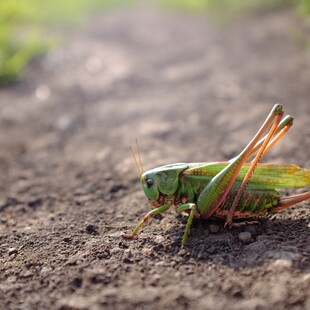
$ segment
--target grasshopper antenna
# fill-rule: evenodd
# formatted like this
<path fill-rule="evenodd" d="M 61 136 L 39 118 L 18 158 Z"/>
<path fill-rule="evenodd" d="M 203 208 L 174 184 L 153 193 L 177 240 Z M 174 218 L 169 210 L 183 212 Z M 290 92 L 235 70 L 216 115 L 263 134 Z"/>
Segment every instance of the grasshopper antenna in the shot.
<path fill-rule="evenodd" d="M 138 164 L 137 159 L 131 146 L 129 147 L 135 162 L 137 170 L 141 179 L 142 176 L 142 173 L 141 172 Z"/>
<path fill-rule="evenodd" d="M 136 140 L 136 145 L 138 152 L 138 156 L 141 169 L 141 175 L 143 174 L 144 170 L 141 158 L 140 150 L 137 138 Z"/>

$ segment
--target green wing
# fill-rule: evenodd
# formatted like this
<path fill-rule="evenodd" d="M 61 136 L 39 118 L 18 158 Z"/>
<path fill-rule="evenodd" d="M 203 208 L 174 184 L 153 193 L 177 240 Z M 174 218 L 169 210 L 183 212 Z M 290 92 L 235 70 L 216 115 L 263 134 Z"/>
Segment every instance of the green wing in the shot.
<path fill-rule="evenodd" d="M 258 164 L 247 186 L 248 189 L 264 189 L 287 188 L 293 188 L 310 186 L 310 170 L 303 169 L 295 165 L 281 164 Z M 183 172 L 185 175 L 203 178 L 210 179 L 227 166 L 230 162 L 217 162 L 213 163 L 197 163 L 189 164 L 189 168 Z M 250 163 L 244 164 L 237 177 L 236 182 L 242 182 L 243 179 L 250 165 Z"/>

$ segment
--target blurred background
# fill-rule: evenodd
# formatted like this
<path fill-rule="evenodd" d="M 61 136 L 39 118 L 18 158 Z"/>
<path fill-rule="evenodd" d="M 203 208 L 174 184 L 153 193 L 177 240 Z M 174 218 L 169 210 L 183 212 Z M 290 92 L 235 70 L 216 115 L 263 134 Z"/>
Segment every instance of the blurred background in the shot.
<path fill-rule="evenodd" d="M 128 7 L 140 3 L 156 5 L 162 8 L 186 11 L 199 14 L 204 14 L 217 23 L 228 23 L 240 17 L 240 15 L 251 14 L 254 12 L 265 12 L 287 8 L 299 14 L 300 19 L 306 19 L 310 12 L 310 0 L 276 0 L 266 1 L 252 0 L 248 1 L 244 0 L 235 0 L 237 1 L 223 0 L 218 1 L 212 0 L 153 0 L 148 1 L 120 0 L 104 0 L 54 1 L 49 0 L 45 1 L 31 0 L 20 1 L 18 0 L 9 0 L 0 2 L 0 21 L 1 25 L 0 34 L 0 84 L 12 82 L 19 78 L 24 67 L 28 65 L 31 60 L 37 56 L 45 53 L 55 46 L 59 46 L 61 39 L 65 40 L 67 36 L 62 36 L 62 32 L 61 28 L 67 26 L 76 27 L 81 26 L 81 19 L 85 22 L 91 16 L 98 15 L 98 12 L 104 12 L 116 6 L 124 5 Z M 302 40 L 302 36 L 298 39 Z"/>

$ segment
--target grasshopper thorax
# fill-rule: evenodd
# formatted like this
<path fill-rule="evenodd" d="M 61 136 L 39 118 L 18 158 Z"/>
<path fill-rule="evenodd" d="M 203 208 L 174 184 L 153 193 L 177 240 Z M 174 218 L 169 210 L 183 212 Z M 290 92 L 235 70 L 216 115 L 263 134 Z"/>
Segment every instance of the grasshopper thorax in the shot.
<path fill-rule="evenodd" d="M 146 196 L 151 202 L 154 207 L 160 205 L 164 204 L 168 197 L 175 195 L 179 186 L 179 177 L 182 172 L 190 166 L 184 163 L 178 163 L 176 164 L 166 165 L 148 171 L 142 174 L 141 181 L 142 187 Z"/>

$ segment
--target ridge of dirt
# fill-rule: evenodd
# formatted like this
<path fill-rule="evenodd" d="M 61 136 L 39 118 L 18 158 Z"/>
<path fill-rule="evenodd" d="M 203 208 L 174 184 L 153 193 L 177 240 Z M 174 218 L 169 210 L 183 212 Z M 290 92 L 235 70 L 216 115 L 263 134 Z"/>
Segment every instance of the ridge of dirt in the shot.
<path fill-rule="evenodd" d="M 309 202 L 302 203 L 272 217 L 261 220 L 261 225 L 229 230 L 220 223 L 210 221 L 194 222 L 186 248 L 180 246 L 186 219 L 171 212 L 153 219 L 135 240 L 122 240 L 121 235 L 130 231 L 148 210 L 128 148 L 138 138 L 146 168 L 177 162 L 194 162 L 226 160 L 234 156 L 246 145 L 276 102 L 283 103 L 285 112 L 295 117 L 295 125 L 267 157 L 268 162 L 293 163 L 309 168 L 310 129 L 309 125 L 310 55 L 295 44 L 290 36 L 300 28 L 291 12 L 282 11 L 250 17 L 232 25 L 218 29 L 203 17 L 166 13 L 144 6 L 109 13 L 95 19 L 85 28 L 73 33 L 65 45 L 53 51 L 29 68 L 22 83 L 0 89 L 0 309 L 164 309 L 310 309 L 310 214 Z M 306 191 L 299 189 L 284 191 L 284 195 Z"/>

